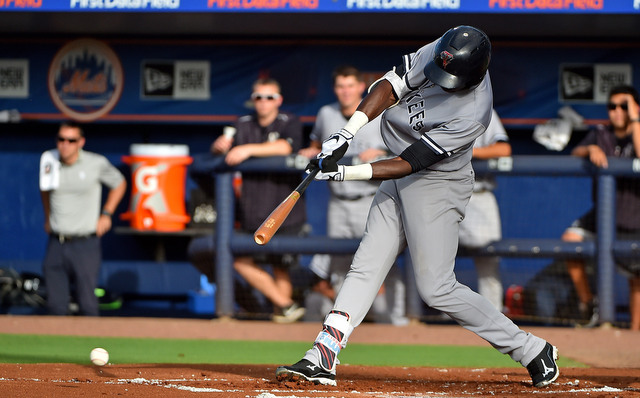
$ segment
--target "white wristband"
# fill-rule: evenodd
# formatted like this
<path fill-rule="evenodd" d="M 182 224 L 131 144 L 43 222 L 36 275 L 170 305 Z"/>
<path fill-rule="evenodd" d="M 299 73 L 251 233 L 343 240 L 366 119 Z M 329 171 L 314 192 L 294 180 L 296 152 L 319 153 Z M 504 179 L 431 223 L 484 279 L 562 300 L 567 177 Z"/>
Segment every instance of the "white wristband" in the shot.
<path fill-rule="evenodd" d="M 372 177 L 372 167 L 370 163 L 367 163 L 354 166 L 344 166 L 344 181 L 357 180 L 370 180 Z"/>
<path fill-rule="evenodd" d="M 369 119 L 367 115 L 361 111 L 356 111 L 351 117 L 347 123 L 343 128 L 345 130 L 354 135 L 358 132 L 357 131 L 369 122 Z"/>

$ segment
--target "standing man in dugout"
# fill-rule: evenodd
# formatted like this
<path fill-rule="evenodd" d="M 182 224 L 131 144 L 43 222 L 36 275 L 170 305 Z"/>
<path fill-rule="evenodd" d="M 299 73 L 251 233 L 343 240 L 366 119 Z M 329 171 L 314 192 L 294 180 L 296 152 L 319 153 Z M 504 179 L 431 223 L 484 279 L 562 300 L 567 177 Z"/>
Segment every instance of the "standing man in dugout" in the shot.
<path fill-rule="evenodd" d="M 472 250 L 483 247 L 494 241 L 499 241 L 502 237 L 501 219 L 498 204 L 493 191 L 497 185 L 494 177 L 490 175 L 476 175 L 473 192 L 465 210 L 465 218 L 460 224 L 459 245 Z M 511 147 L 507 133 L 496 111 L 493 109 L 491 121 L 484 134 L 476 139 L 472 151 L 472 159 L 494 159 L 511 155 Z M 478 277 L 478 293 L 489 300 L 501 312 L 503 308 L 503 288 L 500 276 L 500 258 L 496 256 L 475 256 L 473 260 Z"/>
<path fill-rule="evenodd" d="M 366 87 L 363 75 L 357 68 L 347 65 L 336 67 L 332 74 L 333 88 L 337 101 L 321 107 L 310 135 L 311 142 L 309 147 L 301 149 L 298 153 L 308 158 L 314 158 L 321 152 L 322 142 L 343 126 L 353 114 L 362 100 Z M 342 239 L 361 238 L 364 232 L 367 215 L 374 196 L 380 184 L 378 181 L 329 182 L 330 195 L 327 213 L 327 233 L 329 237 Z M 309 266 L 316 279 L 311 291 L 305 298 L 306 311 L 305 316 L 306 321 L 322 320 L 324 316 L 332 307 L 336 292 L 340 289 L 351 263 L 353 255 L 323 254 L 315 254 Z M 405 290 L 401 272 L 395 266 L 388 278 L 384 288 L 377 296 L 370 312 L 376 322 L 389 322 L 399 325 L 409 323 L 405 315 Z M 379 123 L 371 122 L 363 129 L 372 130 L 358 136 L 349 147 L 344 156 L 352 157 L 358 162 L 369 162 L 387 156 L 386 146 L 380 134 Z"/>
<path fill-rule="evenodd" d="M 47 308 L 50 315 L 69 315 L 70 294 L 74 285 L 80 315 L 99 316 L 98 300 L 94 291 L 97 286 L 100 266 L 102 261 L 100 238 L 112 228 L 112 217 L 126 190 L 126 181 L 123 175 L 102 155 L 82 150 L 86 141 L 81 127 L 73 122 L 65 122 L 59 127 L 56 148 L 43 153 L 40 162 L 40 188 L 45 218 L 44 229 L 49 236 L 43 267 L 47 298 Z M 101 207 L 102 195 L 102 185 L 108 186 L 109 190 L 105 203 Z"/>
<path fill-rule="evenodd" d="M 313 345 L 296 364 L 276 368 L 276 376 L 279 381 L 300 380 L 335 385 L 339 351 L 346 347 L 349 336 L 363 319 L 398 254 L 408 247 L 411 253 L 417 288 L 426 305 L 445 313 L 462 326 L 475 333 L 501 352 L 526 367 L 536 388 L 548 386 L 559 377 L 556 348 L 541 338 L 523 331 L 486 299 L 455 279 L 454 266 L 458 246 L 459 224 L 464 217 L 466 205 L 472 194 L 475 176 L 471 163 L 473 142 L 486 131 L 492 115 L 492 90 L 488 69 L 492 46 L 485 33 L 474 27 L 459 26 L 446 32 L 442 37 L 403 57 L 402 62 L 376 82 L 345 126 L 323 143 L 321 153 L 308 164 L 310 168 L 321 168 L 315 179 L 339 181 L 379 179 L 383 180 L 371 206 L 364 235 L 342 288 Z M 396 157 L 367 164 L 348 166 L 338 164 L 356 133 L 371 120 L 382 114 L 382 135 L 389 149 Z"/>

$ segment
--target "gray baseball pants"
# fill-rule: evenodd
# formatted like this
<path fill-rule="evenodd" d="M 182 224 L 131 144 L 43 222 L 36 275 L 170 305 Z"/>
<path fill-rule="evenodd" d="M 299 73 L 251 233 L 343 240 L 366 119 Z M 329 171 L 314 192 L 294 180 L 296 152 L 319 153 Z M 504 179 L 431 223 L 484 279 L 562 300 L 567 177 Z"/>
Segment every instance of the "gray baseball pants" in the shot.
<path fill-rule="evenodd" d="M 472 193 L 474 177 L 473 169 L 469 165 L 460 170 L 451 172 L 425 170 L 400 179 L 384 181 L 374 199 L 370 212 L 364 237 L 355 255 L 351 269 L 337 297 L 334 309 L 348 313 L 351 318 L 350 323 L 355 327 L 361 323 L 398 254 L 407 246 L 411 253 L 416 281 L 420 295 L 427 305 L 447 314 L 462 326 L 480 336 L 502 353 L 525 366 L 541 351 L 545 344 L 544 340 L 522 330 L 484 298 L 456 280 L 454 266 L 458 243 L 459 224 L 464 215 L 465 207 Z"/>

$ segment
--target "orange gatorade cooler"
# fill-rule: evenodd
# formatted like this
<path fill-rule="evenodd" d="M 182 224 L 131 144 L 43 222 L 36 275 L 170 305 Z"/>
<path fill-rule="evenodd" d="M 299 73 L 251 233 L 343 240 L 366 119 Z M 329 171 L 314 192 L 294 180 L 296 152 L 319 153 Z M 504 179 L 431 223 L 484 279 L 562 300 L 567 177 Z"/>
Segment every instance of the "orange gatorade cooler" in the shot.
<path fill-rule="evenodd" d="M 130 156 L 123 156 L 122 161 L 131 166 L 132 176 L 132 190 L 129 211 L 121 215 L 122 219 L 129 220 L 132 228 L 142 230 L 175 231 L 183 230 L 190 219 L 186 212 L 185 199 L 185 189 L 187 166 L 192 163 L 192 159 L 189 155 L 188 145 L 158 144 L 132 144 L 130 148 Z"/>

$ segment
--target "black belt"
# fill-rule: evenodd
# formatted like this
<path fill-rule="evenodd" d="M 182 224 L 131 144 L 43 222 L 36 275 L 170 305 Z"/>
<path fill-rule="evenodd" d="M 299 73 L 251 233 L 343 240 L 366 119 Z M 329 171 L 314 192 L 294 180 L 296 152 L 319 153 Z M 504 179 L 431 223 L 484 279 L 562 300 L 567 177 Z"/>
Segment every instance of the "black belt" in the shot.
<path fill-rule="evenodd" d="M 375 192 L 372 193 L 363 195 L 351 196 L 345 196 L 334 194 L 333 196 L 338 199 L 341 200 L 350 201 L 354 201 L 359 200 L 366 197 L 370 197 L 375 195 Z"/>
<path fill-rule="evenodd" d="M 50 236 L 56 239 L 61 243 L 62 243 L 81 240 L 88 239 L 94 237 L 98 236 L 97 235 L 96 233 L 87 234 L 83 235 L 72 235 L 55 233 L 51 233 Z"/>

